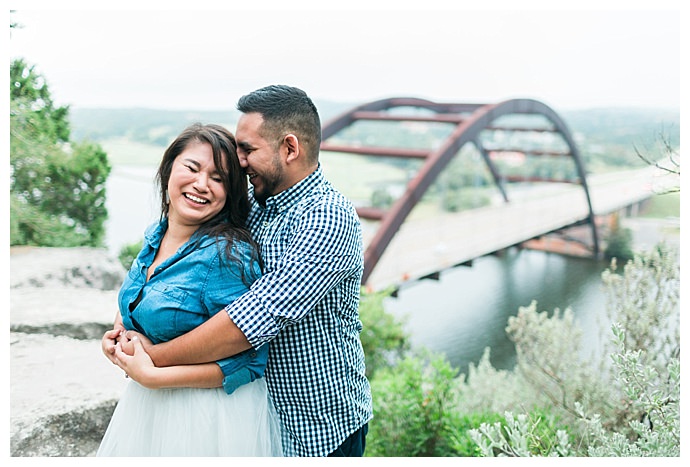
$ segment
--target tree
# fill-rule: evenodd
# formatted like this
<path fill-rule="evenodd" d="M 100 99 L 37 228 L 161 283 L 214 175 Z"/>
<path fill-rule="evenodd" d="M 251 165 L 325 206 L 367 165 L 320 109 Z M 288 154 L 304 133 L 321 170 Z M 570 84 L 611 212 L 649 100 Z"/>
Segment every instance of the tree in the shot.
<path fill-rule="evenodd" d="M 55 106 L 45 79 L 22 59 L 16 59 L 10 65 L 10 245 L 63 246 L 102 246 L 105 230 L 104 225 L 107 218 L 105 183 L 111 170 L 106 154 L 99 145 L 87 142 L 71 143 L 68 116 L 69 108 Z"/>
<path fill-rule="evenodd" d="M 680 192 L 680 152 L 672 146 L 669 139 L 662 134 L 659 139 L 661 142 L 665 156 L 659 160 L 654 160 L 650 157 L 644 154 L 635 146 L 635 152 L 638 157 L 649 166 L 656 167 L 663 174 L 670 176 L 670 181 L 667 181 L 666 186 L 661 189 L 661 194 L 672 193 L 676 193 Z"/>

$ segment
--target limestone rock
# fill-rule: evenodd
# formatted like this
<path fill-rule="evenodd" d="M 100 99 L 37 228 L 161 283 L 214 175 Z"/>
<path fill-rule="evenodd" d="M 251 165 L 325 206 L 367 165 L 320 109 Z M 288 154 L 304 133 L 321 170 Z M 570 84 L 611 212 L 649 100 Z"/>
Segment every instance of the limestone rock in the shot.
<path fill-rule="evenodd" d="M 117 401 L 127 382 L 122 371 L 107 360 L 100 349 L 100 340 L 105 330 L 111 328 L 117 309 L 117 292 L 126 272 L 117 259 L 110 256 L 105 249 L 85 248 L 12 248 L 10 254 L 10 454 L 14 457 L 49 456 L 89 456 L 95 453 Z"/>

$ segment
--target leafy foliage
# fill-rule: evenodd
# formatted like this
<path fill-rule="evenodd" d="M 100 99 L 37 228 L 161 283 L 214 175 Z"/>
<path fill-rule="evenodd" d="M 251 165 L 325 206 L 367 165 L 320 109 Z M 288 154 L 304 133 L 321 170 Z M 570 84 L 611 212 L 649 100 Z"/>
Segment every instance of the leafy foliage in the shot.
<path fill-rule="evenodd" d="M 118 259 L 126 271 L 130 269 L 132 264 L 141 250 L 143 245 L 143 241 L 139 241 L 132 244 L 126 245 L 122 247 L 118 255 Z"/>
<path fill-rule="evenodd" d="M 604 255 L 608 260 L 616 259 L 623 262 L 633 259 L 634 253 L 631 248 L 632 240 L 632 233 L 630 229 L 626 229 L 620 226 L 620 222 L 617 216 L 616 216 L 607 239 L 607 244 Z"/>
<path fill-rule="evenodd" d="M 379 367 L 373 376 L 374 415 L 367 442 L 367 456 L 636 456 L 680 456 L 680 326 L 679 321 L 680 271 L 678 250 L 662 243 L 650 252 L 639 253 L 627 263 L 620 275 L 615 259 L 601 277 L 608 296 L 606 315 L 611 324 L 612 336 L 609 344 L 590 356 L 580 343 L 581 332 L 570 309 L 539 312 L 535 301 L 510 319 L 506 330 L 516 344 L 517 362 L 514 371 L 496 370 L 490 365 L 488 348 L 477 366 L 470 365 L 467 377 L 450 367 L 443 357 L 429 352 L 408 355 L 387 367 Z"/>
<path fill-rule="evenodd" d="M 615 260 L 602 279 L 610 298 L 606 309 L 613 324 L 611 344 L 603 353 L 609 360 L 586 360 L 578 346 L 564 348 L 562 342 L 573 339 L 574 323 L 567 313 L 562 317 L 556 312 L 550 317 L 536 311 L 534 305 L 521 310 L 517 317 L 511 320 L 508 330 L 518 349 L 518 365 L 513 378 L 531 386 L 533 390 L 523 392 L 522 398 L 509 413 L 512 421 L 501 427 L 485 427 L 473 433 L 485 456 L 498 451 L 504 454 L 526 453 L 521 449 L 536 424 L 523 416 L 512 417 L 516 409 L 528 410 L 535 407 L 546 407 L 568 426 L 570 444 L 559 443 L 542 455 L 641 456 L 678 456 L 680 443 L 679 408 L 679 350 L 680 346 L 678 305 L 679 301 L 679 255 L 675 249 L 662 244 L 651 252 L 636 255 L 634 260 L 627 263 L 623 275 L 617 275 Z"/>
<path fill-rule="evenodd" d="M 376 378 L 372 381 L 372 391 L 375 396 L 374 418 L 367 440 L 367 455 L 375 456 L 440 457 L 457 455 L 453 442 L 453 427 L 457 424 L 455 420 L 460 414 L 454 380 L 456 372 L 442 356 L 429 354 L 417 356 L 409 356 L 396 365 L 379 371 Z"/>
<path fill-rule="evenodd" d="M 55 107 L 47 83 L 42 75 L 35 71 L 35 66 L 30 66 L 22 59 L 16 59 L 10 65 L 10 99 L 12 106 L 10 115 L 25 131 L 24 137 L 29 137 L 33 140 L 45 140 L 51 142 L 68 142 L 70 135 L 68 118 L 69 107 Z"/>
<path fill-rule="evenodd" d="M 511 412 L 505 412 L 504 422 L 482 423 L 479 428 L 470 430 L 470 436 L 477 445 L 483 457 L 509 456 L 514 457 L 549 456 L 567 456 L 572 452 L 571 443 L 566 430 L 557 428 L 549 418 L 543 418 L 537 413 L 521 414 L 515 417 Z M 547 417 L 551 415 L 547 413 Z"/>
<path fill-rule="evenodd" d="M 680 457 L 680 358 L 670 358 L 665 368 L 659 370 L 652 362 L 658 359 L 645 350 L 631 350 L 625 333 L 619 325 L 614 324 L 612 328 L 616 350 L 611 357 L 617 372 L 618 380 L 625 393 L 625 401 L 629 413 L 638 417 L 629 419 L 629 429 L 625 431 L 608 431 L 604 429 L 599 416 L 587 417 L 589 429 L 593 435 L 592 441 L 588 447 L 588 455 L 592 456 L 661 457 Z"/>
<path fill-rule="evenodd" d="M 101 246 L 105 234 L 104 223 L 107 218 L 106 199 L 106 181 L 111 169 L 105 152 L 96 144 L 85 142 L 74 144 L 69 143 L 68 107 L 55 107 L 45 79 L 20 58 L 11 63 L 10 90 L 11 105 L 10 110 L 10 195 L 10 245 L 67 246 Z"/>
<path fill-rule="evenodd" d="M 391 290 L 361 294 L 359 312 L 363 326 L 363 330 L 360 336 L 366 359 L 366 367 L 367 375 L 370 379 L 380 368 L 388 367 L 404 356 L 410 349 L 409 336 L 404 330 L 404 323 L 396 321 L 393 317 L 385 312 L 383 306 L 383 300 L 390 295 Z"/>
<path fill-rule="evenodd" d="M 635 259 L 626 263 L 620 275 L 617 262 L 612 262 L 611 267 L 602 274 L 607 300 L 607 311 L 610 321 L 619 325 L 625 332 L 625 345 L 627 349 L 646 351 L 645 364 L 653 365 L 658 371 L 663 371 L 669 362 L 680 355 L 680 327 L 678 310 L 680 298 L 680 272 L 679 257 L 677 249 L 662 243 L 648 253 L 635 255 Z"/>

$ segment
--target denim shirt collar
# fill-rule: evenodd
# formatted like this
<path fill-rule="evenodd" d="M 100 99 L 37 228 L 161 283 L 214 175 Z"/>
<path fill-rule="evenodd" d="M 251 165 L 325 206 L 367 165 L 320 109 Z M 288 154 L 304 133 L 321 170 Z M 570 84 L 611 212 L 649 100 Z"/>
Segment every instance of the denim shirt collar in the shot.
<path fill-rule="evenodd" d="M 147 229 L 144 236 L 145 246 L 148 246 L 150 249 L 149 253 L 157 251 L 168 227 L 168 218 L 164 217 L 159 222 L 152 225 Z M 189 250 L 195 248 L 204 248 L 216 242 L 215 239 L 206 235 L 201 237 L 196 231 L 187 242 L 178 249 L 177 254 L 184 254 Z"/>

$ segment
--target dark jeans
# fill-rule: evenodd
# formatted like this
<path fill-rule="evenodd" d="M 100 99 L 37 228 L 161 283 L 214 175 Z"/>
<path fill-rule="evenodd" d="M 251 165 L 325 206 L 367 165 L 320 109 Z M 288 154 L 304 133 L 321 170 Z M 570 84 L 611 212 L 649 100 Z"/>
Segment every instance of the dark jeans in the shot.
<path fill-rule="evenodd" d="M 367 423 L 356 431 L 345 440 L 341 446 L 331 453 L 328 457 L 362 457 L 364 453 L 366 441 L 366 435 L 368 431 L 368 423 Z"/>

